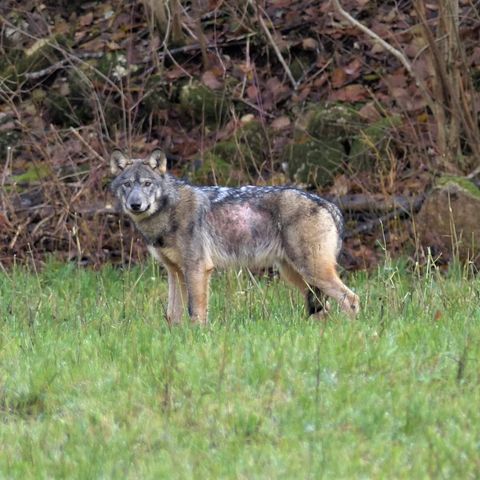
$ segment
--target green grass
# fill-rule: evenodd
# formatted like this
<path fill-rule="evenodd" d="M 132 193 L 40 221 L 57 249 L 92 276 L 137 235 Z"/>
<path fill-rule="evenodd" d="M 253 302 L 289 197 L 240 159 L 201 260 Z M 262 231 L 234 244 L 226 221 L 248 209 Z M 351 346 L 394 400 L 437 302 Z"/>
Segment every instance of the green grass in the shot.
<path fill-rule="evenodd" d="M 131 478 L 206 479 L 215 478 L 266 479 L 285 478 L 479 478 L 480 468 L 480 279 L 455 271 L 444 277 L 430 273 L 422 277 L 406 273 L 402 266 L 389 266 L 369 275 L 361 274 L 347 280 L 362 297 L 362 314 L 353 323 L 335 311 L 325 323 L 305 320 L 300 297 L 277 280 L 255 280 L 232 273 L 218 275 L 213 283 L 209 326 L 202 328 L 185 325 L 169 329 L 163 321 L 167 282 L 157 267 L 124 271 L 106 268 L 99 273 L 51 263 L 39 275 L 19 268 L 0 276 L 0 478 Z"/>

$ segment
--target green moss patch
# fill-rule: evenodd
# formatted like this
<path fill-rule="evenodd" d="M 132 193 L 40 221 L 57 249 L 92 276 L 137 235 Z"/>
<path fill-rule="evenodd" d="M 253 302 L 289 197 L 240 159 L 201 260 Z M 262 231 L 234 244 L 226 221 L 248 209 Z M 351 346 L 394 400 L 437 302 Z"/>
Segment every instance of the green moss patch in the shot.
<path fill-rule="evenodd" d="M 304 115 L 297 120 L 293 141 L 285 147 L 283 154 L 283 161 L 287 163 L 290 177 L 300 183 L 305 183 L 317 186 L 326 186 L 341 170 L 346 170 L 351 174 L 367 168 L 373 168 L 378 157 L 384 159 L 389 137 L 389 129 L 401 123 L 400 117 L 384 118 L 372 124 L 367 124 L 354 108 L 340 104 L 319 106 L 315 105 L 310 107 Z"/>
<path fill-rule="evenodd" d="M 437 187 L 444 187 L 450 185 L 454 185 L 456 186 L 472 197 L 476 199 L 480 199 L 480 190 L 475 184 L 464 177 L 450 176 L 442 176 L 437 182 Z"/>
<path fill-rule="evenodd" d="M 179 97 L 180 106 L 183 111 L 191 116 L 196 123 L 207 122 L 208 124 L 221 125 L 226 117 L 231 104 L 231 100 L 225 91 L 218 92 L 210 89 L 196 80 L 182 86 Z"/>

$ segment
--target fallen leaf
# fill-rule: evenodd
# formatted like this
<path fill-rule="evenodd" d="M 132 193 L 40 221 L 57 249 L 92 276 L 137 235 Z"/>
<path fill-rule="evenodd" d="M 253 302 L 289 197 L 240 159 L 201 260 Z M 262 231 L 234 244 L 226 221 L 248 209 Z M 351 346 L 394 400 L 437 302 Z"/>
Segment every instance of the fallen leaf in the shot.
<path fill-rule="evenodd" d="M 393 8 L 389 10 L 389 12 L 385 15 L 383 16 L 382 20 L 386 23 L 392 23 L 397 17 L 397 9 Z"/>
<path fill-rule="evenodd" d="M 89 12 L 89 13 L 79 17 L 79 22 L 81 26 L 90 26 L 93 20 L 93 12 Z"/>
<path fill-rule="evenodd" d="M 360 116 L 361 117 L 370 122 L 374 122 L 379 120 L 381 118 L 381 114 L 380 114 L 375 106 L 375 104 L 373 101 L 366 103 L 358 112 Z"/>
<path fill-rule="evenodd" d="M 277 118 L 272 121 L 271 126 L 274 130 L 281 130 L 288 127 L 291 123 L 290 118 L 284 115 Z"/>
<path fill-rule="evenodd" d="M 393 87 L 395 88 L 391 88 L 390 92 L 393 97 L 398 101 L 405 101 L 410 98 L 410 96 L 405 88 L 397 87 Z"/>
<path fill-rule="evenodd" d="M 422 95 L 411 95 L 409 101 L 407 105 L 407 110 L 410 112 L 416 112 L 422 110 L 427 107 L 427 102 L 424 96 Z"/>
<path fill-rule="evenodd" d="M 99 51 L 104 49 L 105 45 L 105 39 L 100 36 L 94 38 L 93 39 L 82 44 L 82 49 L 84 50 L 95 51 Z"/>
<path fill-rule="evenodd" d="M 12 226 L 11 225 L 7 217 L 1 212 L 0 213 L 0 226 L 3 228 L 8 227 Z"/>
<path fill-rule="evenodd" d="M 347 76 L 344 69 L 342 68 L 337 68 L 332 72 L 331 79 L 331 80 L 333 88 L 338 88 L 342 86 L 346 81 L 347 80 Z"/>
<path fill-rule="evenodd" d="M 75 42 L 79 42 L 88 35 L 86 31 L 76 31 L 74 35 Z"/>
<path fill-rule="evenodd" d="M 350 182 L 346 175 L 342 174 L 335 178 L 334 183 L 330 190 L 331 195 L 340 196 L 347 194 L 350 188 Z"/>
<path fill-rule="evenodd" d="M 240 63 L 235 65 L 235 68 L 239 70 L 242 74 L 247 75 L 252 75 L 253 66 L 252 63 L 248 62 L 244 62 L 246 63 Z"/>
<path fill-rule="evenodd" d="M 357 84 L 353 84 L 345 87 L 339 90 L 332 92 L 329 97 L 329 100 L 334 101 L 359 102 L 366 99 L 369 95 L 367 89 L 363 85 Z"/>
<path fill-rule="evenodd" d="M 389 88 L 393 88 L 404 87 L 407 85 L 407 78 L 403 73 L 397 72 L 397 73 L 390 75 L 386 75 L 383 77 L 383 81 L 387 84 Z"/>
<path fill-rule="evenodd" d="M 412 58 L 412 59 L 417 57 L 423 49 L 423 47 L 418 45 L 413 44 L 409 44 L 404 48 L 404 52 L 407 57 Z"/>
<path fill-rule="evenodd" d="M 8 121 L 8 122 L 1 124 L 0 125 L 0 132 L 8 132 L 15 129 L 15 122 L 13 121 Z"/>
<path fill-rule="evenodd" d="M 276 96 L 282 93 L 288 92 L 289 88 L 282 82 L 276 77 L 272 77 L 267 80 L 266 84 L 267 90 L 271 92 L 274 96 Z"/>
<path fill-rule="evenodd" d="M 380 43 L 376 42 L 372 47 L 370 51 L 370 54 L 374 55 L 382 53 L 386 50 L 384 48 Z"/>
<path fill-rule="evenodd" d="M 420 113 L 422 114 L 417 115 L 417 121 L 420 123 L 427 123 L 429 118 L 427 113 L 426 112 Z"/>
<path fill-rule="evenodd" d="M 473 66 L 480 65 L 480 47 L 475 47 L 471 56 L 470 60 L 470 64 Z"/>
<path fill-rule="evenodd" d="M 356 78 L 360 75 L 362 66 L 362 61 L 358 58 L 356 58 L 345 67 L 344 68 L 344 72 L 350 77 Z"/>
<path fill-rule="evenodd" d="M 55 21 L 55 26 L 54 30 L 56 35 L 63 35 L 69 32 L 71 27 L 70 25 L 59 16 L 56 16 Z"/>
<path fill-rule="evenodd" d="M 108 50 L 113 51 L 120 50 L 121 48 L 119 44 L 115 42 L 111 41 L 112 42 L 108 42 L 106 46 L 107 46 Z"/>
<path fill-rule="evenodd" d="M 274 2 L 272 2 L 274 7 L 275 7 L 275 10 L 279 8 L 284 8 L 290 6 L 291 2 L 291 0 L 277 0 Z"/>
<path fill-rule="evenodd" d="M 165 78 L 172 81 L 181 78 L 185 77 L 187 75 L 184 69 L 183 69 L 179 67 L 173 67 L 165 72 Z"/>
<path fill-rule="evenodd" d="M 249 123 L 253 121 L 255 118 L 256 117 L 252 114 L 245 114 L 247 115 L 243 115 L 240 119 L 240 122 L 244 125 Z"/>
<path fill-rule="evenodd" d="M 210 70 L 206 71 L 202 75 L 201 79 L 204 85 L 213 90 L 217 90 L 223 88 L 223 82 L 217 78 L 217 76 Z"/>
<path fill-rule="evenodd" d="M 256 99 L 258 95 L 258 90 L 256 86 L 252 85 L 250 85 L 246 90 L 247 95 L 250 100 Z"/>
<path fill-rule="evenodd" d="M 315 39 L 311 38 L 304 38 L 302 42 L 302 46 L 304 50 L 316 50 L 318 47 L 318 43 Z"/>
<path fill-rule="evenodd" d="M 311 91 L 311 86 L 307 85 L 306 85 L 298 91 L 298 96 L 300 101 L 306 100 Z"/>
<path fill-rule="evenodd" d="M 313 87 L 314 87 L 317 89 L 321 87 L 326 83 L 328 79 L 328 74 L 326 73 L 324 73 L 315 79 L 313 83 Z"/>

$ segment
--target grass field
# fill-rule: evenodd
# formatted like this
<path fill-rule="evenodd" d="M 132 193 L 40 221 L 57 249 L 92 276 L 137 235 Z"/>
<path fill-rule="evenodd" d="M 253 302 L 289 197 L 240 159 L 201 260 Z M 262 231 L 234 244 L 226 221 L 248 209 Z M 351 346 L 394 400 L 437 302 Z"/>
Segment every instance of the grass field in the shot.
<path fill-rule="evenodd" d="M 0 275 L 0 478 L 116 478 L 184 479 L 237 478 L 243 479 L 364 478 L 480 478 L 480 280 L 455 270 L 446 276 L 407 273 L 402 265 L 384 267 L 377 272 L 350 277 L 347 282 L 361 295 L 363 312 L 353 323 L 335 311 L 326 323 L 305 320 L 300 297 L 277 280 L 258 279 L 232 273 L 218 275 L 213 283 L 209 326 L 201 329 L 187 324 L 169 330 L 162 317 L 167 283 L 157 266 L 123 271 L 110 268 L 95 272 L 52 263 L 38 273 L 19 268 Z"/>

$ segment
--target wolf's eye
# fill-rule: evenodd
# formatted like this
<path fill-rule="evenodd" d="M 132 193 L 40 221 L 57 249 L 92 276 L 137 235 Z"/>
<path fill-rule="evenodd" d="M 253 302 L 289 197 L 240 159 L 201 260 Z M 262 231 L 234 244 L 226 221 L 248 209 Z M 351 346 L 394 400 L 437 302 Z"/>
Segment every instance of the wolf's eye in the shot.
<path fill-rule="evenodd" d="M 124 184 L 124 185 L 126 188 L 130 188 L 132 184 L 131 183 L 130 181 L 126 181 Z"/>
<path fill-rule="evenodd" d="M 145 187 L 150 187 L 152 184 L 153 183 L 149 181 L 145 181 L 144 184 Z"/>

